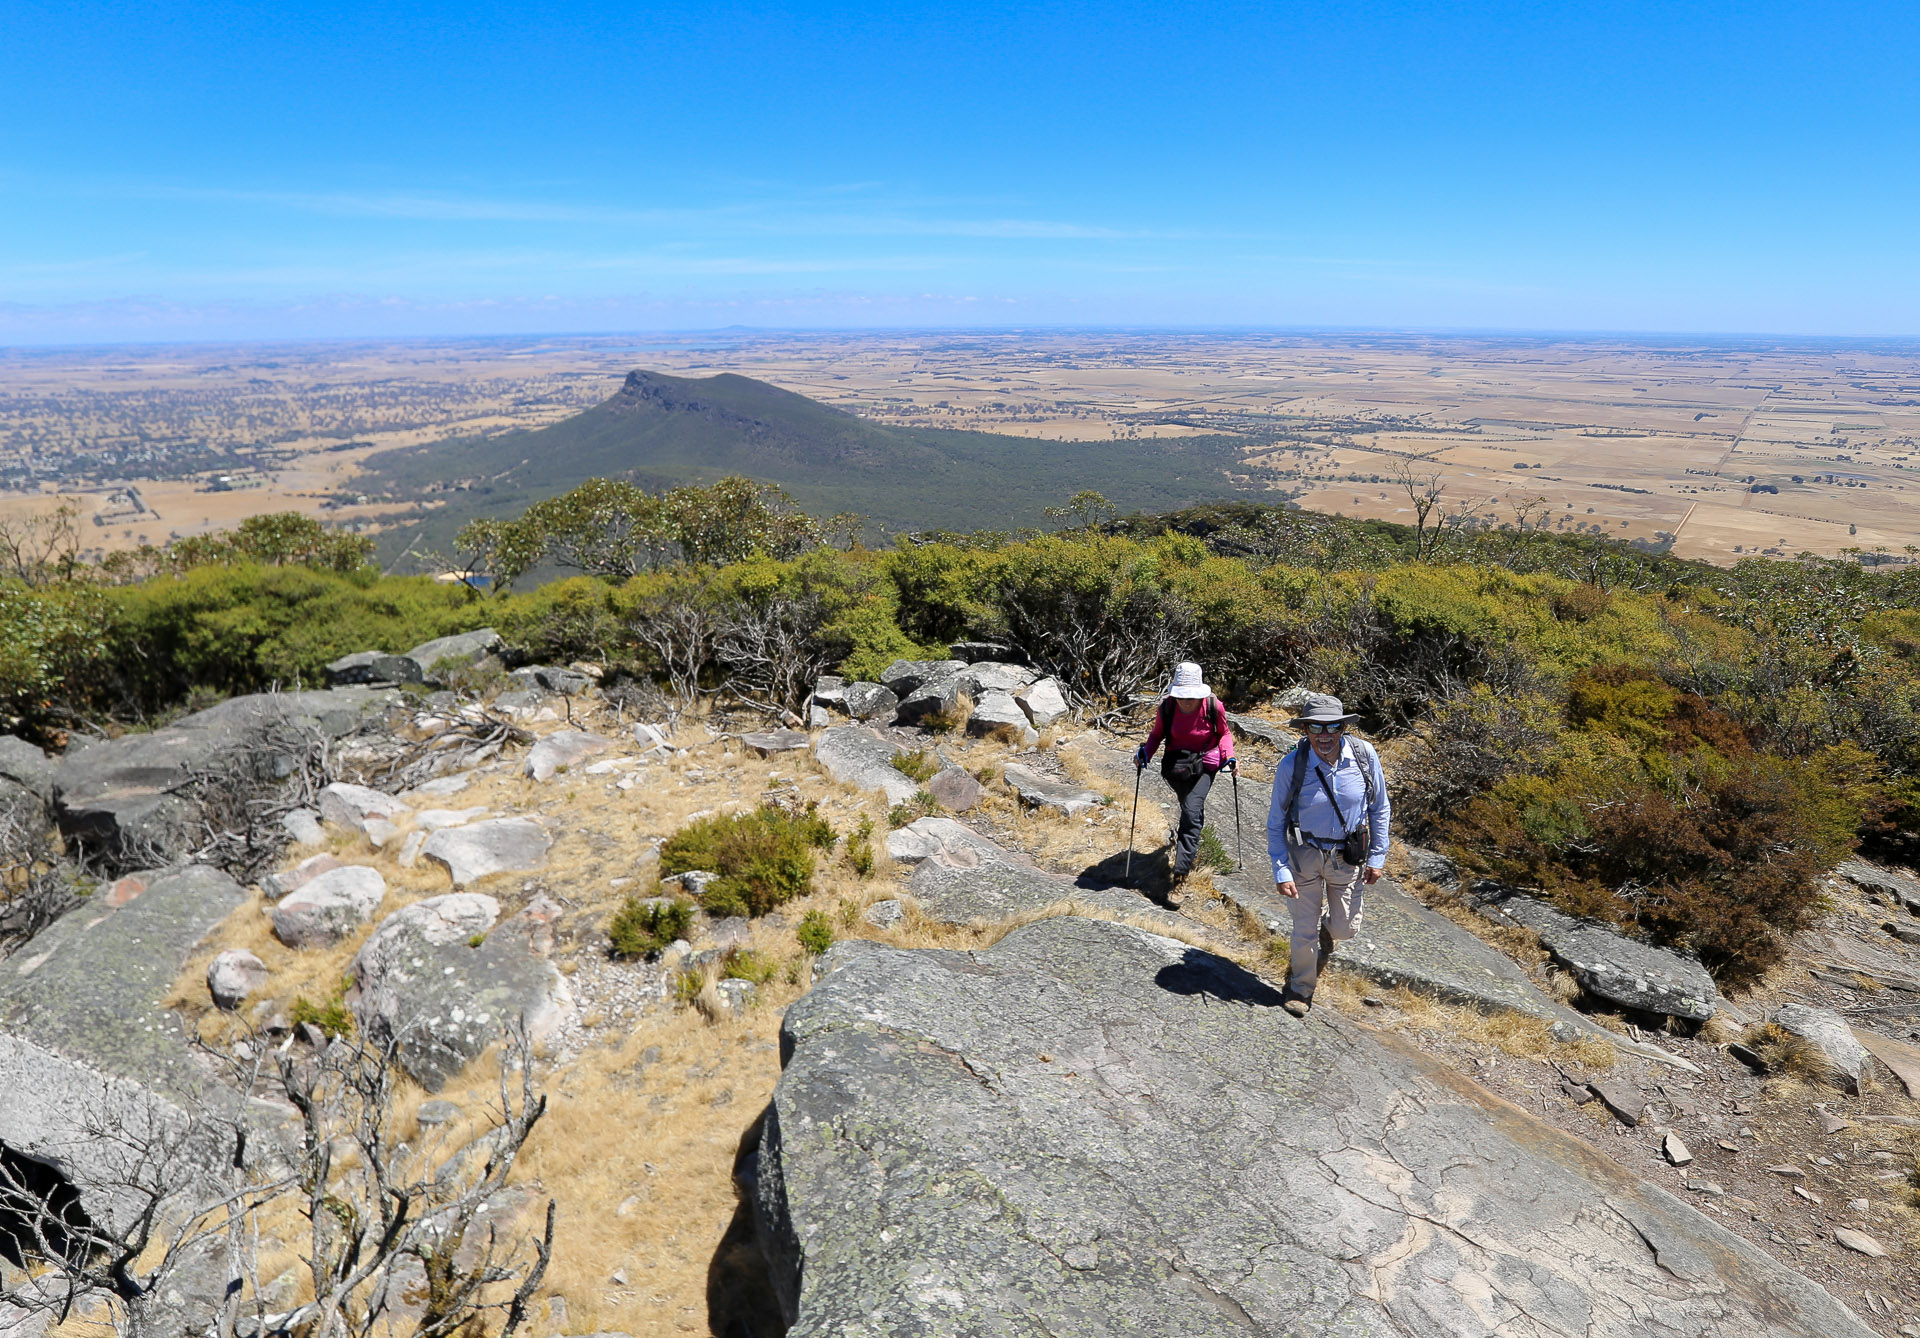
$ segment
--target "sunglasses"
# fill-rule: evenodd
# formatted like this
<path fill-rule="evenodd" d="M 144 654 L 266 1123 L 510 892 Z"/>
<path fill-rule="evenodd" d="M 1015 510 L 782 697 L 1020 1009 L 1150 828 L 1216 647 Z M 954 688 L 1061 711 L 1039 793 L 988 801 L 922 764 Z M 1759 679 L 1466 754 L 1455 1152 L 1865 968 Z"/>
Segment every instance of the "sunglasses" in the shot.
<path fill-rule="evenodd" d="M 1343 732 L 1345 727 L 1344 722 L 1303 722 L 1307 733 L 1316 735 L 1335 734 Z"/>

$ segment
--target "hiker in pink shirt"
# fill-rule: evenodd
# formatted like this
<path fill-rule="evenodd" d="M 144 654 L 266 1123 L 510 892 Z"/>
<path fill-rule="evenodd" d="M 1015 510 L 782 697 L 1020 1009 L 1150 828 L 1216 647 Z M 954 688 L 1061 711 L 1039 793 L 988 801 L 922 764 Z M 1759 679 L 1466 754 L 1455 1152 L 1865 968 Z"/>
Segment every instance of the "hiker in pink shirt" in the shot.
<path fill-rule="evenodd" d="M 1232 737 L 1223 705 L 1213 696 L 1196 662 L 1183 662 L 1178 665 L 1156 711 L 1154 728 L 1135 754 L 1136 769 L 1144 768 L 1163 741 L 1167 745 L 1161 772 L 1180 802 L 1180 814 L 1173 854 L 1173 888 L 1168 901 L 1177 908 L 1185 898 L 1181 887 L 1194 865 L 1204 823 L 1204 804 L 1215 775 L 1221 770 L 1237 771 Z"/>

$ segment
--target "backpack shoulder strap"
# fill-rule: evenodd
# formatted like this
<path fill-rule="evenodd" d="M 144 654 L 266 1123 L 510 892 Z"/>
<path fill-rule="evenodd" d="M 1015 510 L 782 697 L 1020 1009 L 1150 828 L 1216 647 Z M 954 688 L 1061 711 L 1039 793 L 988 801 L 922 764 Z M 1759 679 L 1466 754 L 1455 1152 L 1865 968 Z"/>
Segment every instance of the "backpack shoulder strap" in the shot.
<path fill-rule="evenodd" d="M 1209 702 L 1216 738 L 1223 736 L 1227 733 L 1229 728 L 1223 703 L 1216 697 L 1210 696 Z"/>
<path fill-rule="evenodd" d="M 1290 783 L 1286 813 L 1289 827 L 1297 827 L 1298 821 L 1297 810 L 1307 764 L 1306 756 L 1309 746 L 1304 739 L 1296 746 L 1293 756 L 1293 773 Z"/>
<path fill-rule="evenodd" d="M 1376 790 L 1374 778 L 1375 769 L 1379 766 L 1377 751 L 1371 743 L 1364 740 L 1352 739 L 1360 756 L 1367 802 L 1370 810 L 1375 798 Z"/>
<path fill-rule="evenodd" d="M 1174 705 L 1171 697 L 1163 697 L 1157 709 L 1159 727 L 1163 738 L 1168 738 L 1170 743 L 1170 735 Z"/>

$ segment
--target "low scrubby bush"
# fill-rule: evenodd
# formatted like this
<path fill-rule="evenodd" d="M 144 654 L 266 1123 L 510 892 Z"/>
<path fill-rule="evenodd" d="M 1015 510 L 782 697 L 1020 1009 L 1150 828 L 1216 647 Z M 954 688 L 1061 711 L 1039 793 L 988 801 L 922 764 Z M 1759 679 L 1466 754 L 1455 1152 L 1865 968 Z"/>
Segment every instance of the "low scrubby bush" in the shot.
<path fill-rule="evenodd" d="M 746 980 L 756 985 L 761 985 L 771 981 L 778 972 L 778 964 L 768 956 L 751 948 L 735 947 L 727 951 L 721 962 L 721 978 Z"/>
<path fill-rule="evenodd" d="M 940 769 L 939 761 L 931 749 L 922 748 L 895 754 L 891 762 L 895 769 L 917 783 L 924 783 L 932 778 Z"/>
<path fill-rule="evenodd" d="M 821 911 L 815 910 L 808 912 L 796 930 L 796 937 L 801 947 L 814 956 L 824 954 L 832 945 L 835 940 L 835 933 L 831 918 Z"/>
<path fill-rule="evenodd" d="M 837 838 L 811 804 L 798 813 L 770 804 L 747 814 L 719 815 L 698 820 L 671 837 L 661 849 L 662 872 L 672 874 L 703 870 L 719 875 L 700 893 L 701 906 L 713 916 L 758 916 L 810 891 L 816 850 L 830 850 Z"/>
<path fill-rule="evenodd" d="M 691 924 L 695 908 L 692 902 L 684 898 L 657 898 L 644 900 L 636 896 L 629 896 L 610 921 L 608 931 L 612 952 L 617 957 L 632 959 L 658 953 L 677 939 L 684 938 Z"/>

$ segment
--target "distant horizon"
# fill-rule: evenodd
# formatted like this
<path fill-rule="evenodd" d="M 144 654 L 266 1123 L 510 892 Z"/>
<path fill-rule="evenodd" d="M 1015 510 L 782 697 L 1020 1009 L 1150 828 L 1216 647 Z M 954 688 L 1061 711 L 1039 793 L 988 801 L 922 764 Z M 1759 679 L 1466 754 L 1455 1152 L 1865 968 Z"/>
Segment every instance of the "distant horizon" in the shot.
<path fill-rule="evenodd" d="M 1880 348 L 1920 354 L 1920 334 L 1835 334 L 1787 331 L 1608 329 L 1225 323 L 1060 323 L 1006 324 L 751 325 L 740 323 L 707 326 L 391 332 L 201 335 L 158 338 L 78 338 L 25 341 L 0 340 L 0 355 L 59 350 L 97 350 L 287 345 L 333 345 L 565 340 L 665 340 L 729 335 L 798 338 L 813 336 L 1017 336 L 1026 335 L 1249 336 L 1266 335 L 1296 338 L 1408 338 L 1685 344 L 1703 347 L 1733 347 L 1744 343 L 1806 347 Z"/>

